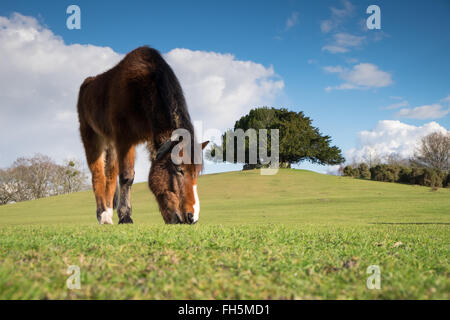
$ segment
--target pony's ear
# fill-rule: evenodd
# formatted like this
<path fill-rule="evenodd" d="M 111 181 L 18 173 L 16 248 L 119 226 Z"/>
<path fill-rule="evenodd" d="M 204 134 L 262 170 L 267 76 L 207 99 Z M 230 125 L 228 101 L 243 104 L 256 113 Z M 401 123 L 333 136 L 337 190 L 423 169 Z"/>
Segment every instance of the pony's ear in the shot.
<path fill-rule="evenodd" d="M 178 142 L 179 141 L 174 141 L 168 140 L 159 148 L 157 152 L 156 159 L 157 160 L 161 159 L 162 157 L 172 150 L 172 149 Z"/>
<path fill-rule="evenodd" d="M 207 145 L 208 145 L 210 141 L 206 141 L 201 144 L 202 146 L 202 150 L 204 150 Z"/>

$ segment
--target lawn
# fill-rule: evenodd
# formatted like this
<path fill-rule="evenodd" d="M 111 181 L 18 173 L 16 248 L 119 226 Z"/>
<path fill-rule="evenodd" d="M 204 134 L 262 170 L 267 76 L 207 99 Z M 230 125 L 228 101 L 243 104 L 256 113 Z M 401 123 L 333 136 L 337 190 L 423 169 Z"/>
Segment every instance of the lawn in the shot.
<path fill-rule="evenodd" d="M 93 195 L 90 191 L 9 205 L 0 207 L 0 299 L 120 299 L 124 298 L 177 299 L 450 299 L 449 251 L 450 237 L 450 189 L 432 190 L 426 187 L 387 183 L 324 175 L 302 170 L 283 169 L 275 176 L 261 176 L 258 171 L 235 172 L 201 176 L 199 183 L 199 194 L 202 207 L 199 224 L 193 225 L 164 225 L 154 200 L 145 183 L 133 185 L 133 225 L 97 225 Z M 68 290 L 66 269 L 71 265 L 79 266 L 81 273 L 81 289 Z M 367 289 L 367 267 L 374 265 L 380 268 L 381 289 Z"/>

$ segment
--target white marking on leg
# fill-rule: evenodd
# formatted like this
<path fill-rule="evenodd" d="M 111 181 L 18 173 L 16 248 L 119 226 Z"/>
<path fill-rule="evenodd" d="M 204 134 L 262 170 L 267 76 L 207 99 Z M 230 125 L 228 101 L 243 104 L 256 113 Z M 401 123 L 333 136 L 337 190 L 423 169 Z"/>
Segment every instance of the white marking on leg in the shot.
<path fill-rule="evenodd" d="M 193 189 L 194 197 L 195 201 L 193 206 L 194 210 L 194 214 L 193 217 L 194 223 L 198 221 L 199 217 L 200 207 L 200 203 L 197 191 L 197 185 L 193 185 Z"/>
<path fill-rule="evenodd" d="M 113 209 L 111 208 L 107 208 L 106 211 L 102 212 L 101 215 L 101 219 L 100 224 L 113 224 L 113 219 L 112 221 L 113 213 Z"/>

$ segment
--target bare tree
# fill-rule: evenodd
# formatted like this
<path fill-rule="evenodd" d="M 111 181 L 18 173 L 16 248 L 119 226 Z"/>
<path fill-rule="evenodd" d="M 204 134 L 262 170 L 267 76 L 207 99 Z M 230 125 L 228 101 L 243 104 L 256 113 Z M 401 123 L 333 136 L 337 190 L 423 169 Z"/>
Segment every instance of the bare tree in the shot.
<path fill-rule="evenodd" d="M 382 158 L 375 150 L 371 149 L 368 152 L 367 151 L 363 157 L 362 162 L 366 163 L 369 167 L 370 168 L 378 164 L 379 164 L 383 163 Z"/>
<path fill-rule="evenodd" d="M 14 196 L 13 188 L 12 188 L 10 184 L 11 184 L 10 174 L 8 170 L 6 169 L 7 170 L 0 169 L 0 204 L 6 204 L 15 201 L 13 196 Z"/>
<path fill-rule="evenodd" d="M 401 157 L 398 153 L 392 153 L 388 155 L 387 154 L 385 160 L 386 164 L 391 165 L 404 166 L 408 166 L 409 164 L 409 163 L 408 159 L 405 159 Z"/>
<path fill-rule="evenodd" d="M 12 168 L 16 173 L 17 178 L 26 184 L 34 199 L 45 197 L 54 194 L 52 191 L 55 185 L 58 167 L 53 161 L 52 159 L 47 156 L 41 154 L 37 154 L 31 158 L 19 158 L 13 163 Z"/>
<path fill-rule="evenodd" d="M 340 164 L 337 172 L 337 175 L 342 176 L 344 175 L 344 165 L 342 164 Z"/>
<path fill-rule="evenodd" d="M 435 132 L 426 136 L 421 139 L 420 145 L 416 151 L 414 157 L 411 161 L 415 164 L 419 166 L 431 168 L 446 171 L 450 171 L 450 134 L 446 134 L 439 132 Z"/>
<path fill-rule="evenodd" d="M 22 178 L 24 173 L 20 170 L 15 168 L 9 168 L 4 170 L 0 170 L 0 204 L 5 204 L 9 203 L 29 200 L 34 199 L 33 195 L 26 182 Z"/>
<path fill-rule="evenodd" d="M 58 194 L 65 194 L 79 191 L 88 188 L 87 181 L 87 177 L 86 172 L 82 166 L 81 162 L 74 159 L 69 159 L 64 162 L 64 165 L 60 166 L 58 172 L 56 185 L 59 187 L 54 191 Z"/>
<path fill-rule="evenodd" d="M 21 157 L 16 160 L 10 168 L 4 169 L 0 169 L 0 204 L 30 200 L 48 196 L 69 193 L 79 191 L 86 188 L 86 173 L 79 162 L 75 160 L 66 160 L 65 165 L 58 165 L 52 159 L 44 155 L 38 154 L 30 158 Z"/>

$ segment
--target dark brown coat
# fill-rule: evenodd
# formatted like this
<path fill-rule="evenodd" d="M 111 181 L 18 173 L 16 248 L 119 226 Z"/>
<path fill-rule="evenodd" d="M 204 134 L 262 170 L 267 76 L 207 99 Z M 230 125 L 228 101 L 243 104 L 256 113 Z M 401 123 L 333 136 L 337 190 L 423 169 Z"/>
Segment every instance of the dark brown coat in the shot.
<path fill-rule="evenodd" d="M 153 162 L 149 177 L 149 186 L 158 201 L 164 220 L 168 223 L 187 223 L 192 222 L 194 194 L 192 194 L 201 166 L 190 164 L 175 165 L 170 159 L 170 148 L 162 148 L 166 151 L 157 158 L 157 154 L 161 147 L 169 142 L 171 147 L 170 138 L 174 129 L 183 128 L 191 133 L 192 140 L 195 144 L 194 131 L 180 84 L 171 68 L 164 60 L 157 50 L 147 47 L 139 47 L 128 54 L 115 67 L 97 76 L 87 78 L 80 87 L 78 102 L 78 111 L 81 137 L 84 145 L 88 164 L 92 174 L 92 180 L 97 206 L 97 218 L 100 223 L 112 223 L 112 209 L 117 177 L 119 173 L 120 193 L 118 209 L 119 223 L 132 223 L 130 192 L 134 177 L 135 146 L 146 141 Z"/>

